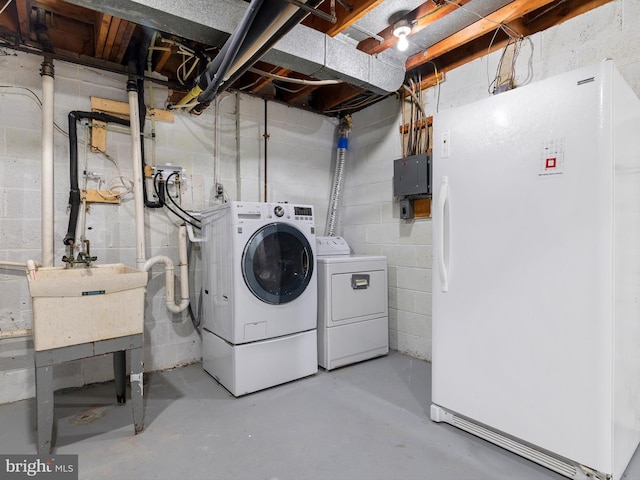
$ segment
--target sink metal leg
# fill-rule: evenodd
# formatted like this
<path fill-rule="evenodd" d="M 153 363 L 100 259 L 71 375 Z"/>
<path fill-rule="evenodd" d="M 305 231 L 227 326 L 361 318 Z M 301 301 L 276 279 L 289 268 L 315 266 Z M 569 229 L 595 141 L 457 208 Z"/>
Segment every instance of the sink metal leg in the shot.
<path fill-rule="evenodd" d="M 113 359 L 114 377 L 115 381 L 117 402 L 120 404 L 126 404 L 126 351 L 117 351 L 113 353 Z"/>
<path fill-rule="evenodd" d="M 53 429 L 54 403 L 53 380 L 53 365 L 35 367 L 36 381 L 36 405 L 37 427 L 37 450 L 39 455 L 46 455 L 50 454 Z"/>
<path fill-rule="evenodd" d="M 142 432 L 144 428 L 143 384 L 143 373 L 144 369 L 143 352 L 143 348 L 141 347 L 130 349 L 131 365 L 131 374 L 130 378 L 131 384 L 131 400 L 133 412 L 134 425 L 136 434 Z"/>

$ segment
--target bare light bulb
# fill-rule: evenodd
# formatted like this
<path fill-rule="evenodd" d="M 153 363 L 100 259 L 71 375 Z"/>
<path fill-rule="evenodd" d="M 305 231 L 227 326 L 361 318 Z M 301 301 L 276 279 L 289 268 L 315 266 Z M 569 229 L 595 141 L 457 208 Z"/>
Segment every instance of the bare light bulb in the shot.
<path fill-rule="evenodd" d="M 409 45 L 409 43 L 406 35 L 402 34 L 398 37 L 397 47 L 399 51 L 406 51 Z"/>
<path fill-rule="evenodd" d="M 406 51 L 409 45 L 407 37 L 411 32 L 411 27 L 409 23 L 406 19 L 402 19 L 394 24 L 393 35 L 398 38 L 397 47 L 399 51 Z"/>

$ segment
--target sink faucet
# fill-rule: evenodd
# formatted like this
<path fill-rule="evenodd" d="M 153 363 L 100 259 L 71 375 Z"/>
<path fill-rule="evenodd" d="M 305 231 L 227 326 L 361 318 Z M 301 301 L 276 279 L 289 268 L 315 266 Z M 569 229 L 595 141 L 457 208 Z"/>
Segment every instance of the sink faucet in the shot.
<path fill-rule="evenodd" d="M 90 267 L 92 262 L 97 260 L 97 256 L 91 256 L 90 251 L 90 241 L 86 239 L 82 241 L 83 245 L 82 250 L 78 254 L 75 259 L 73 254 L 74 248 L 74 242 L 71 242 L 67 247 L 67 255 L 62 256 L 62 261 L 66 263 L 66 268 L 73 268 L 77 264 L 83 264 L 87 267 Z"/>

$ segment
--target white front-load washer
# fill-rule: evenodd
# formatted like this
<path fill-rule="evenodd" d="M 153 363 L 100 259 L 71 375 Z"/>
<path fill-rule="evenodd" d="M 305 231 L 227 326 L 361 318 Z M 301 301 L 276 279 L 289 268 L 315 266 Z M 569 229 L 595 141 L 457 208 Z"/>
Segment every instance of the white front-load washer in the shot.
<path fill-rule="evenodd" d="M 386 256 L 360 255 L 350 254 L 350 248 L 344 238 L 336 237 L 317 237 L 318 297 L 318 364 L 328 370 L 387 354 L 389 350 L 388 294 L 387 261 Z"/>
<path fill-rule="evenodd" d="M 302 205 L 250 202 L 228 202 L 202 212 L 203 258 L 203 301 L 202 306 L 203 368 L 235 396 L 239 396 L 317 373 L 317 278 L 315 254 L 315 232 L 313 206 Z"/>

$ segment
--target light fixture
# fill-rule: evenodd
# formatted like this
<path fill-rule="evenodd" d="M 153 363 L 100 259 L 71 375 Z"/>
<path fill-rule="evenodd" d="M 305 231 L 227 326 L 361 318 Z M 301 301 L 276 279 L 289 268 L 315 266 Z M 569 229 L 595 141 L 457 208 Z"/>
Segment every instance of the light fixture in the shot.
<path fill-rule="evenodd" d="M 407 39 L 408 34 L 412 31 L 409 23 L 405 18 L 394 23 L 393 35 L 398 38 L 397 47 L 399 51 L 403 51 L 407 50 L 409 43 Z"/>

